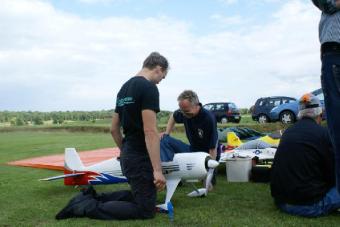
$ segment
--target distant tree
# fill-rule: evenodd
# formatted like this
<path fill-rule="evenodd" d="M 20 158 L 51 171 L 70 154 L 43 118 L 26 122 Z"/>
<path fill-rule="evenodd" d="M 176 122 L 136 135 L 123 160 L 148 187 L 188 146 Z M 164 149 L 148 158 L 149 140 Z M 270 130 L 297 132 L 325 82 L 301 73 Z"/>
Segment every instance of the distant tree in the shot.
<path fill-rule="evenodd" d="M 15 125 L 17 126 L 21 126 L 25 124 L 24 120 L 21 118 L 16 118 Z"/>
<path fill-rule="evenodd" d="M 64 122 L 64 118 L 61 112 L 55 112 L 52 114 L 52 118 L 53 124 L 62 124 Z"/>
<path fill-rule="evenodd" d="M 171 111 L 160 111 L 157 115 L 157 119 L 158 123 L 162 124 L 166 124 L 167 123 L 169 118 L 172 113 Z"/>
<path fill-rule="evenodd" d="M 43 118 L 39 116 L 35 116 L 33 119 L 33 124 L 38 125 L 43 125 Z"/>
<path fill-rule="evenodd" d="M 241 115 L 249 114 L 249 109 L 247 108 L 240 108 L 239 110 Z"/>
<path fill-rule="evenodd" d="M 16 124 L 16 118 L 12 118 L 11 120 L 10 118 L 10 124 L 13 126 L 17 125 Z"/>

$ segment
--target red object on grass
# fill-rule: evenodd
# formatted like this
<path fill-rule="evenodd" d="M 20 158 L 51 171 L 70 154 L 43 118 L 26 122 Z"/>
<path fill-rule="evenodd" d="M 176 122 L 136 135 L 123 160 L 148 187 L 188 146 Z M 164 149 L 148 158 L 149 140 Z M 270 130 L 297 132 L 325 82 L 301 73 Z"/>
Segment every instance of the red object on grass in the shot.
<path fill-rule="evenodd" d="M 59 155 L 39 156 L 41 157 L 32 158 L 10 162 L 6 163 L 9 165 L 39 168 L 57 170 L 64 170 L 64 154 L 57 154 Z M 82 151 L 78 153 L 84 165 L 87 166 L 92 165 L 97 163 L 111 158 L 120 156 L 120 151 L 118 147 L 114 148 L 106 148 L 88 151 Z"/>

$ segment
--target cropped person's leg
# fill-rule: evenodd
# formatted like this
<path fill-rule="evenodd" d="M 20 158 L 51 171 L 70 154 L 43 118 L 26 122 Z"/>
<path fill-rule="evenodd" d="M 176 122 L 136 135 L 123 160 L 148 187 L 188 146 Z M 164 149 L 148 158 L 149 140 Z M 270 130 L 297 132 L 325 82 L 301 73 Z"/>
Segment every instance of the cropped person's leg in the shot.
<path fill-rule="evenodd" d="M 174 138 L 170 136 L 165 136 L 161 139 L 160 143 L 161 161 L 172 161 L 175 153 L 182 153 L 191 152 L 190 147 L 189 145 L 185 143 L 180 140 Z"/>
<path fill-rule="evenodd" d="M 328 128 L 332 141 L 335 153 L 336 172 L 337 184 L 337 188 L 340 193 L 340 119 L 339 115 L 340 109 L 340 53 L 327 53 L 322 55 L 322 69 L 321 82 L 325 100 L 326 113 L 327 123 Z"/>

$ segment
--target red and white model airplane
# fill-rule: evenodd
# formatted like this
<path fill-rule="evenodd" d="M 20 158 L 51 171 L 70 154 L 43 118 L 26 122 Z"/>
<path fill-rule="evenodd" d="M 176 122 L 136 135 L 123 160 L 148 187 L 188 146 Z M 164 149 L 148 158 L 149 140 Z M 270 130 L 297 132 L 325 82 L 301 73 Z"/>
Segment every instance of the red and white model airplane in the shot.
<path fill-rule="evenodd" d="M 204 196 L 208 194 L 208 189 L 212 179 L 214 170 L 219 164 L 219 162 L 212 160 L 209 154 L 202 152 L 196 152 L 192 153 L 178 153 L 174 155 L 173 161 L 167 162 L 162 162 L 163 173 L 166 179 L 166 194 L 165 203 L 157 206 L 166 211 L 168 210 L 168 205 L 180 181 L 184 181 L 193 183 L 205 179 L 206 184 L 204 188 L 196 189 L 187 196 L 194 197 Z M 88 185 L 111 184 L 124 182 L 128 182 L 122 173 L 119 159 L 113 158 L 106 160 L 90 166 L 84 166 L 79 156 L 74 148 L 65 148 L 64 175 L 47 178 L 40 180 L 49 181 L 60 179 L 64 179 L 64 185 Z"/>

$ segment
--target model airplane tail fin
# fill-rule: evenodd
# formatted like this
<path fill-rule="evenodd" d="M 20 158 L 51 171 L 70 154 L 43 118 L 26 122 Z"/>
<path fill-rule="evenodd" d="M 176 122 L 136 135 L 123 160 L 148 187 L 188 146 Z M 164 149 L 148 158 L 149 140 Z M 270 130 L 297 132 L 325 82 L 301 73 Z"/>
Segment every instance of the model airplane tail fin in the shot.
<path fill-rule="evenodd" d="M 268 135 L 260 138 L 258 139 L 262 141 L 263 141 L 270 145 L 274 147 L 278 147 L 280 140 L 280 138 L 276 139 L 271 137 L 271 136 Z"/>
<path fill-rule="evenodd" d="M 65 159 L 64 164 L 65 170 L 71 170 L 71 171 L 75 170 L 80 171 L 84 169 L 84 166 L 75 148 L 65 148 Z"/>
<path fill-rule="evenodd" d="M 242 142 L 237 135 L 233 132 L 228 132 L 227 135 L 227 139 L 228 147 L 238 147 L 243 144 Z"/>

